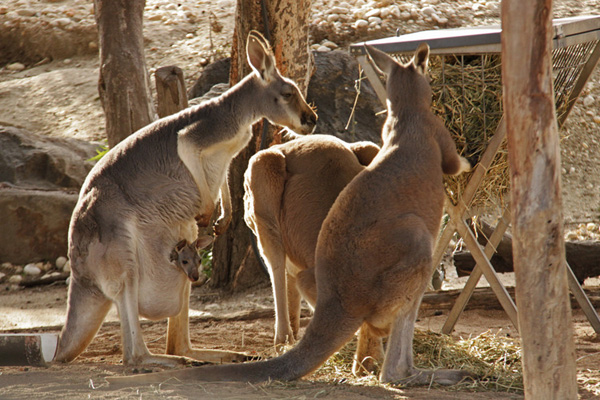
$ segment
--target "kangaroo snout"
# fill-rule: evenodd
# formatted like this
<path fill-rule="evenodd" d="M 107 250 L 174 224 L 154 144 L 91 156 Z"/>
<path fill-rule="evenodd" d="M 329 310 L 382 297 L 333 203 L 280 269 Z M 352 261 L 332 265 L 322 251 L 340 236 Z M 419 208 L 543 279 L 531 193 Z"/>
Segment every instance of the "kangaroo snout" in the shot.
<path fill-rule="evenodd" d="M 303 128 L 306 127 L 306 131 L 301 133 L 308 134 L 310 134 L 314 132 L 316 125 L 318 117 L 316 113 L 311 110 L 310 114 L 306 112 L 302 114 L 301 119 L 301 123 Z"/>

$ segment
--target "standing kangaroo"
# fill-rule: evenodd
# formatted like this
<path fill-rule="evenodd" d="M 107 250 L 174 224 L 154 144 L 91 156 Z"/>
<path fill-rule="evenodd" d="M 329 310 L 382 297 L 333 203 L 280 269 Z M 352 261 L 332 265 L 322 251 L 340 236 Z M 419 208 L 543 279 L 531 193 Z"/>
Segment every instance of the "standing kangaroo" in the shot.
<path fill-rule="evenodd" d="M 270 274 L 275 305 L 275 345 L 279 347 L 287 343 L 293 343 L 297 337 L 300 323 L 300 294 L 314 309 L 317 293 L 314 271 L 317 240 L 322 223 L 338 195 L 347 184 L 372 161 L 379 151 L 379 147 L 370 142 L 347 143 L 330 135 L 309 135 L 259 152 L 251 158 L 245 176 L 245 221 L 257 238 L 259 248 Z M 353 371 L 358 374 L 364 368 L 370 371 L 383 355 L 381 338 L 373 338 L 373 345 L 357 351 Z M 368 335 L 370 330 L 361 328 L 361 335 Z"/>
<path fill-rule="evenodd" d="M 251 139 L 251 125 L 263 117 L 301 133 L 312 133 L 316 123 L 316 116 L 293 82 L 281 76 L 275 65 L 275 60 L 264 38 L 258 32 L 251 32 L 247 41 L 247 56 L 253 72 L 221 96 L 157 121 L 130 136 L 106 154 L 94 167 L 84 182 L 71 221 L 69 232 L 69 254 L 72 270 L 66 322 L 60 336 L 56 360 L 69 362 L 83 352 L 95 335 L 113 302 L 117 305 L 122 327 L 123 361 L 125 365 L 161 364 L 170 366 L 185 362 L 184 356 L 206 361 L 229 361 L 245 359 L 241 354 L 222 351 L 193 349 L 189 338 L 188 313 L 190 282 L 181 270 L 169 267 L 169 256 L 176 243 L 183 238 L 191 242 L 198 236 L 194 216 L 202 226 L 208 225 L 220 190 L 223 212 L 215 227 L 216 232 L 223 231 L 231 219 L 231 206 L 226 175 L 231 160 Z M 150 353 L 143 339 L 139 319 L 140 315 L 154 320 L 169 317 L 167 340 L 167 355 L 155 355 Z"/>
<path fill-rule="evenodd" d="M 213 241 L 212 237 L 207 235 L 198 238 L 194 242 L 189 243 L 186 238 L 177 243 L 175 247 L 172 251 L 169 258 L 171 262 L 175 263 L 175 265 L 183 270 L 191 282 L 198 282 L 200 275 L 199 267 L 200 268 L 202 260 L 198 250 L 208 247 Z"/>
<path fill-rule="evenodd" d="M 457 174 L 469 168 L 468 162 L 457 154 L 455 145 L 443 123 L 431 111 L 432 92 L 425 74 L 430 48 L 424 43 L 417 50 L 411 62 L 402 65 L 386 54 L 368 46 L 367 52 L 377 66 L 387 77 L 387 118 L 382 133 L 383 146 L 374 160 L 345 187 L 335 201 L 324 222 L 318 237 L 315 256 L 315 272 L 317 299 L 313 317 L 302 338 L 296 346 L 281 356 L 265 361 L 231 365 L 201 367 L 134 377 L 110 378 L 111 384 L 123 384 L 159 382 L 172 375 L 180 379 L 256 381 L 297 379 L 315 370 L 350 339 L 363 324 L 367 324 L 373 333 L 389 334 L 380 380 L 384 382 L 401 382 L 407 384 L 455 384 L 471 374 L 458 370 L 419 370 L 414 367 L 412 346 L 415 322 L 419 306 L 431 275 L 433 246 L 439 231 L 444 201 L 443 174 Z"/>

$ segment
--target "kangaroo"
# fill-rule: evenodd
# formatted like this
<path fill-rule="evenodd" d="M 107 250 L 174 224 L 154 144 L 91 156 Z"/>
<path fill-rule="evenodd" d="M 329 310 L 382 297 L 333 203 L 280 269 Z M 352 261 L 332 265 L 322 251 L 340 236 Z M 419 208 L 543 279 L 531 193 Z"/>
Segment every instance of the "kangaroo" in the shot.
<path fill-rule="evenodd" d="M 371 142 L 347 143 L 330 135 L 309 135 L 259 152 L 250 159 L 245 176 L 245 221 L 257 238 L 258 246 L 270 273 L 275 304 L 275 346 L 279 349 L 286 343 L 293 343 L 297 338 L 300 322 L 300 299 L 301 295 L 314 309 L 316 302 L 316 284 L 314 274 L 314 262 L 317 239 L 323 220 L 340 192 L 377 154 L 379 147 Z M 383 351 L 380 338 L 374 338 L 373 346 L 360 350 L 356 355 L 353 369 L 356 374 L 374 369 L 374 363 L 383 357 Z M 362 329 L 360 334 L 369 334 L 369 329 Z"/>
<path fill-rule="evenodd" d="M 187 239 L 183 239 L 177 243 L 175 247 L 172 251 L 169 258 L 175 265 L 184 271 L 191 282 L 198 282 L 200 274 L 199 269 L 202 260 L 198 251 L 210 245 L 213 241 L 212 237 L 207 235 L 198 238 L 193 243 L 189 243 Z"/>
<path fill-rule="evenodd" d="M 230 161 L 251 141 L 251 124 L 264 117 L 301 134 L 312 133 L 316 124 L 316 115 L 293 82 L 281 76 L 276 67 L 274 57 L 265 39 L 258 32 L 250 32 L 247 42 L 247 57 L 253 71 L 223 95 L 155 122 L 133 134 L 109 151 L 93 168 L 85 180 L 71 220 L 69 232 L 69 251 L 72 273 L 68 297 L 67 319 L 61 333 L 55 360 L 65 362 L 73 360 L 89 345 L 113 303 L 117 305 L 122 327 L 123 363 L 127 365 L 159 364 L 171 366 L 187 362 L 185 357 L 214 362 L 245 360 L 245 355 L 226 351 L 193 349 L 189 338 L 188 315 L 190 284 L 188 277 L 181 270 L 169 267 L 169 256 L 175 244 L 183 238 L 191 243 L 197 236 L 196 215 L 199 226 L 207 226 L 220 191 L 223 211 L 215 226 L 216 233 L 225 229 L 231 218 L 231 205 L 226 177 Z M 150 353 L 143 339 L 139 319 L 140 315 L 150 319 L 169 318 L 167 337 L 167 355 L 156 355 Z"/>
<path fill-rule="evenodd" d="M 440 369 L 434 371 L 414 368 L 412 342 L 418 309 L 432 272 L 433 244 L 439 232 L 444 202 L 443 174 L 457 174 L 470 168 L 468 161 L 458 155 L 452 138 L 440 119 L 431 112 L 432 92 L 425 74 L 429 55 L 429 46 L 421 44 L 408 64 L 400 64 L 383 52 L 366 45 L 367 51 L 374 63 L 387 77 L 387 118 L 382 131 L 383 146 L 373 161 L 342 190 L 327 215 L 318 236 L 315 255 L 315 274 L 317 298 L 313 317 L 300 341 L 286 353 L 270 360 L 232 365 L 210 366 L 157 373 L 134 377 L 109 378 L 111 384 L 122 385 L 156 382 L 175 376 L 180 379 L 212 381 L 216 380 L 257 381 L 297 379 L 313 371 L 350 340 L 363 323 L 375 334 L 389 335 L 380 377 L 381 382 L 425 385 L 430 383 L 453 384 L 473 375 L 465 371 Z"/>

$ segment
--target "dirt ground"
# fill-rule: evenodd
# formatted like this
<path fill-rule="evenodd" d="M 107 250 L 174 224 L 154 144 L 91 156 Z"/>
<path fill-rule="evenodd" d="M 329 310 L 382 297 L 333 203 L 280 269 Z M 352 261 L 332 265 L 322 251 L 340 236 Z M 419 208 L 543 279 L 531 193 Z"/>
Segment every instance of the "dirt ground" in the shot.
<path fill-rule="evenodd" d="M 316 398 L 339 399 L 522 399 L 522 393 L 457 391 L 441 388 L 401 388 L 377 384 L 373 378 L 356 379 L 343 370 L 332 373 L 319 371 L 298 382 L 255 385 L 232 383 L 205 383 L 199 384 L 166 382 L 161 385 L 111 391 L 103 377 L 133 372 L 121 365 L 121 348 L 118 319 L 113 309 L 90 347 L 71 364 L 45 367 L 0 367 L 0 399 L 90 398 L 95 399 L 181 399 L 191 398 L 212 399 L 299 399 Z M 24 128 L 38 133 L 96 141 L 104 137 L 103 115 L 97 91 L 98 59 L 94 55 L 74 54 L 68 57 L 36 61 L 22 60 L 25 70 L 0 69 L 0 123 Z M 201 0 L 185 3 L 186 10 L 168 1 L 147 0 L 145 30 L 147 63 L 151 73 L 160 66 L 176 64 L 184 69 L 189 88 L 206 62 L 227 54 L 230 48 L 235 0 Z M 269 288 L 259 287 L 245 293 L 227 295 L 202 288 L 193 289 L 191 305 L 191 340 L 199 347 L 228 349 L 266 356 L 273 355 L 273 303 Z M 600 221 L 600 72 L 597 67 L 564 129 L 562 142 L 563 188 L 566 228 L 575 230 L 579 224 Z M 67 292 L 65 283 L 57 283 L 49 286 L 16 290 L 7 284 L 0 284 L 0 332 L 58 332 L 64 321 Z M 17 0 L 8 6 L 0 5 L 0 22 L 15 17 L 43 27 L 66 16 L 84 33 L 93 22 L 92 3 L 73 0 Z M 600 341 L 579 309 L 575 310 L 573 319 L 576 333 L 579 390 L 581 399 L 600 398 Z M 475 336 L 488 331 L 518 339 L 518 333 L 502 310 L 466 310 L 456 327 L 453 338 Z M 555 17 L 585 14 L 600 14 L 600 7 L 595 0 L 555 1 Z M 476 16 L 477 1 L 455 1 L 455 19 L 464 21 L 464 26 L 497 23 L 499 18 Z M 143 321 L 145 339 L 152 352 L 163 353 L 165 344 L 166 321 Z M 417 329 L 439 332 L 447 316 L 447 311 L 420 313 Z M 330 7 L 340 2 L 324 0 L 313 2 L 315 10 Z M 209 30 L 211 15 L 223 26 L 219 33 Z M 438 1 L 413 1 L 400 2 L 420 8 Z M 443 288 L 460 287 L 464 280 L 450 278 Z M 425 25 L 405 26 L 406 31 L 431 28 Z M 34 11 L 39 18 L 26 16 L 25 9 Z M 179 17 L 187 12 L 192 12 L 195 18 Z M 598 285 L 597 281 L 588 281 L 587 285 Z M 584 104 L 583 99 L 589 96 L 591 100 Z"/>
<path fill-rule="evenodd" d="M 402 388 L 378 384 L 374 377 L 354 378 L 349 371 L 349 365 L 332 372 L 331 368 L 323 367 L 300 381 L 289 383 L 275 382 L 257 385 L 237 383 L 194 383 L 168 382 L 157 385 L 111 390 L 103 377 L 135 373 L 121 364 L 121 351 L 119 325 L 116 312 L 112 310 L 100 331 L 86 351 L 71 364 L 50 365 L 46 367 L 0 367 L 0 399 L 42 399 L 52 398 L 79 399 L 84 398 L 105 399 L 139 398 L 150 399 L 177 398 L 236 399 L 297 399 L 316 398 L 339 399 L 521 399 L 523 394 L 512 391 L 457 391 L 450 388 Z M 272 300 L 269 287 L 259 287 L 249 292 L 229 295 L 213 292 L 206 288 L 196 288 L 192 291 L 190 332 L 193 343 L 199 347 L 226 349 L 262 356 L 274 356 L 272 342 L 273 334 Z M 63 320 L 66 304 L 67 286 L 61 283 L 17 292 L 5 292 L 1 298 L 0 331 L 18 333 L 31 332 L 58 333 Z M 600 341 L 579 309 L 574 311 L 574 318 L 581 399 L 591 399 L 600 397 Z M 518 338 L 518 333 L 502 310 L 489 310 L 475 309 L 466 311 L 459 320 L 452 337 L 458 339 L 481 334 L 488 331 L 508 337 Z M 143 324 L 144 336 L 151 351 L 162 354 L 165 349 L 166 321 L 153 322 L 144 320 Z M 439 332 L 447 317 L 447 311 L 437 312 L 429 310 L 420 312 L 417 330 Z M 309 317 L 304 317 L 303 326 L 307 323 Z M 40 316 L 46 318 L 40 324 Z"/>

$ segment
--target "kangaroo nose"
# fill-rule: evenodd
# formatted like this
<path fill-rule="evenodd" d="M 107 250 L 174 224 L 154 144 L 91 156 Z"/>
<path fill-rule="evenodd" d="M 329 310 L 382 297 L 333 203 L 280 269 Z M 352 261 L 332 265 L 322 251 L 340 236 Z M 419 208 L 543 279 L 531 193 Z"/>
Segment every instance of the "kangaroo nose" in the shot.
<path fill-rule="evenodd" d="M 302 117 L 301 121 L 303 125 L 308 125 L 314 127 L 316 124 L 318 116 L 314 113 L 308 114 L 309 113 L 304 113 L 302 116 Z"/>

